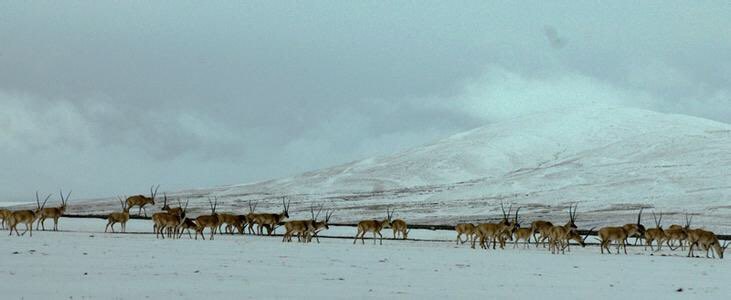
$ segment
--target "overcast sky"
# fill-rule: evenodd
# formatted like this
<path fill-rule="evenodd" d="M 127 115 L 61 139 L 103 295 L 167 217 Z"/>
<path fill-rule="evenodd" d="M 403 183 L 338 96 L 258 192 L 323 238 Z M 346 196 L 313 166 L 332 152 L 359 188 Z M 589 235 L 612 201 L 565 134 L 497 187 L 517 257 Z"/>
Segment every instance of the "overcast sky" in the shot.
<path fill-rule="evenodd" d="M 5 200 L 29 200 L 36 190 L 74 189 L 75 198 L 144 193 L 153 182 L 168 190 L 249 182 L 285 176 L 368 157 L 396 152 L 519 114 L 569 104 L 607 103 L 689 114 L 731 124 L 731 7 L 726 1 L 658 2 L 572 1 L 545 7 L 545 0 L 523 5 L 453 2 L 363 3 L 359 1 L 226 3 L 138 2 L 40 2 L 1 1 L 0 5 L 0 196 Z"/>

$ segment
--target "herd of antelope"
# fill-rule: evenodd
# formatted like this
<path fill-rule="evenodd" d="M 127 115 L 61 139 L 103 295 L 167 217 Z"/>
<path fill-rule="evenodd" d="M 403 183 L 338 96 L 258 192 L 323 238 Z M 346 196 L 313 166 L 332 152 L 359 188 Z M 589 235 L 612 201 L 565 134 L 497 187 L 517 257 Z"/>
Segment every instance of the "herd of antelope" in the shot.
<path fill-rule="evenodd" d="M 279 226 L 285 226 L 282 242 L 291 242 L 294 235 L 301 242 L 310 243 L 314 237 L 319 244 L 318 232 L 329 229 L 328 223 L 335 211 L 327 209 L 323 220 L 317 221 L 323 209 L 321 204 L 315 214 L 315 207 L 310 207 L 311 218 L 306 220 L 289 220 L 289 202 L 282 198 L 283 211 L 279 213 L 256 213 L 256 203 L 249 202 L 249 212 L 245 214 L 217 213 L 218 198 L 208 198 L 211 214 L 190 218 L 186 216 L 188 204 L 177 199 L 178 207 L 171 207 L 168 203 L 167 195 L 163 193 L 163 208 L 152 215 L 153 231 L 157 238 L 181 238 L 186 231 L 190 238 L 197 239 L 199 234 L 205 241 L 204 230 L 208 228 L 210 232 L 209 240 L 213 240 L 216 233 L 223 234 L 245 233 L 263 235 L 273 235 Z M 455 226 L 457 244 L 471 243 L 473 250 L 478 243 L 482 249 L 505 248 L 507 242 L 512 241 L 515 249 L 521 241 L 527 249 L 533 241 L 537 246 L 548 247 L 552 254 L 564 254 L 567 249 L 570 253 L 570 241 L 584 247 L 587 238 L 595 228 L 591 228 L 583 238 L 579 233 L 576 221 L 577 205 L 569 206 L 569 219 L 565 225 L 556 225 L 546 220 L 536 220 L 526 227 L 521 226 L 518 207 L 512 220 L 512 204 L 507 211 L 501 203 L 502 218 L 498 223 L 460 223 Z M 621 226 L 600 228 L 597 232 L 601 253 L 611 253 L 610 246 L 616 243 L 616 255 L 622 250 L 627 254 L 626 247 L 629 238 L 635 238 L 635 245 L 642 240 L 646 250 L 649 245 L 651 251 L 660 251 L 664 243 L 671 250 L 688 248 L 688 257 L 694 256 L 694 249 L 706 250 L 706 258 L 715 257 L 722 258 L 730 243 L 720 244 L 718 237 L 713 232 L 698 228 L 691 229 L 692 216 L 685 215 L 686 225 L 671 225 L 666 230 L 662 228 L 662 213 L 658 216 L 653 212 L 655 228 L 646 228 L 641 223 L 643 208 L 638 213 L 637 222 Z M 3 229 L 7 226 L 12 236 L 13 231 L 19 236 L 29 232 L 32 237 L 33 223 L 45 230 L 45 220 L 51 218 L 54 222 L 53 230 L 58 231 L 58 220 L 66 211 L 70 192 L 66 194 L 60 191 L 61 205 L 57 207 L 44 207 L 52 194 L 47 195 L 42 202 L 36 191 L 36 209 L 11 211 L 0 208 L 0 217 Z M 405 220 L 393 219 L 394 211 L 386 208 L 386 218 L 379 220 L 363 220 L 359 222 L 353 244 L 360 238 L 363 245 L 367 233 L 372 233 L 374 244 L 383 240 L 381 231 L 386 228 L 392 228 L 394 238 L 407 239 L 410 231 Z M 110 213 L 107 217 L 106 233 L 109 229 L 114 233 L 114 225 L 120 223 L 120 232 L 126 232 L 126 224 L 130 217 L 129 210 L 137 205 L 139 215 L 146 214 L 145 206 L 154 204 L 159 185 L 150 187 L 150 196 L 138 195 L 119 199 L 123 211 Z M 17 224 L 25 224 L 26 230 L 22 234 L 17 231 Z M 190 234 L 193 229 L 195 237 Z"/>

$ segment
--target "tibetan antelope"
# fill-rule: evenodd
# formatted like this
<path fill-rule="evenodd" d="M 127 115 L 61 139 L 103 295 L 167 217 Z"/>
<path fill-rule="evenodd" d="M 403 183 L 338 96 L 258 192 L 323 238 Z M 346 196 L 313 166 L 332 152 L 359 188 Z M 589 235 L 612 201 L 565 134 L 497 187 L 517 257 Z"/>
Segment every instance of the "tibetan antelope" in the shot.
<path fill-rule="evenodd" d="M 151 185 L 150 192 L 150 198 L 143 195 L 138 195 L 132 196 L 126 199 L 127 208 L 131 210 L 134 206 L 139 206 L 138 215 L 141 215 L 142 211 L 145 210 L 145 218 L 146 216 L 146 210 L 144 207 L 148 204 L 155 205 L 155 198 L 159 185 L 157 187 Z M 155 188 L 153 192 L 153 187 Z"/>
<path fill-rule="evenodd" d="M 108 215 L 107 220 L 108 222 L 105 228 L 105 233 L 110 227 L 113 234 L 115 232 L 113 227 L 116 223 L 120 223 L 121 228 L 121 232 L 126 232 L 126 224 L 129 219 L 129 209 L 124 202 L 120 196 L 118 199 L 122 207 L 122 212 L 114 212 Z"/>
<path fill-rule="evenodd" d="M 518 214 L 520 207 L 516 212 L 514 221 L 515 225 L 514 236 L 514 248 L 516 248 L 519 241 L 524 240 L 525 241 L 524 248 L 528 248 L 530 243 L 530 239 L 534 232 L 533 227 L 523 228 L 520 225 Z"/>
<path fill-rule="evenodd" d="M 58 230 L 58 222 L 59 218 L 63 215 L 67 207 L 68 200 L 70 196 L 71 192 L 70 190 L 65 199 L 62 190 L 60 192 L 61 202 L 61 206 L 57 207 L 52 207 L 41 209 L 36 226 L 37 229 L 39 226 L 45 231 L 44 223 L 47 218 L 52 218 L 54 222 L 53 232 Z"/>
<path fill-rule="evenodd" d="M 692 215 L 689 219 L 687 212 L 684 217 L 686 222 L 685 226 L 674 224 L 668 227 L 665 231 L 666 243 L 669 248 L 674 251 L 675 249 L 680 248 L 684 251 L 684 242 L 689 238 L 687 233 L 690 227 L 692 220 Z M 679 245 L 673 249 L 674 242 L 677 241 Z"/>
<path fill-rule="evenodd" d="M 190 234 L 190 230 L 193 229 L 194 231 L 197 229 L 197 225 L 193 219 L 185 217 L 181 222 L 179 226 L 179 234 L 177 238 L 181 238 L 184 232 L 187 231 L 188 234 L 190 239 L 194 237 Z"/>
<path fill-rule="evenodd" d="M 187 207 L 188 203 L 189 200 L 186 201 L 186 205 L 184 208 L 179 198 L 177 199 L 178 205 L 178 207 L 171 207 L 167 204 L 167 200 L 166 193 L 164 193 L 164 204 L 161 210 L 166 212 L 170 214 L 177 215 L 182 218 L 185 218 L 185 211 Z"/>
<path fill-rule="evenodd" d="M 502 250 L 504 248 L 506 239 L 512 240 L 512 227 L 506 225 L 502 223 L 484 223 L 476 226 L 475 232 L 475 236 L 472 241 L 472 247 L 474 250 L 476 243 L 477 239 L 479 238 L 481 248 L 485 249 L 489 249 L 490 242 L 492 242 L 492 248 L 495 249 L 498 241 Z"/>
<path fill-rule="evenodd" d="M 626 247 L 626 243 L 628 235 L 626 230 L 622 227 L 604 227 L 599 230 L 598 233 L 600 244 L 601 253 L 603 254 L 605 248 L 610 255 L 611 253 L 609 247 L 612 241 L 617 241 L 617 254 L 619 254 L 620 246 L 623 247 L 625 255 L 627 255 Z"/>
<path fill-rule="evenodd" d="M 298 238 L 298 242 L 303 242 L 302 237 L 305 237 L 305 242 L 307 233 L 316 221 L 318 217 L 322 210 L 322 206 L 320 206 L 316 215 L 314 212 L 314 207 L 311 205 L 310 210 L 313 219 L 307 220 L 293 220 L 285 222 L 285 232 L 283 236 L 282 242 L 291 242 L 292 236 L 296 234 Z"/>
<path fill-rule="evenodd" d="M 463 244 L 468 241 L 472 241 L 474 237 L 475 233 L 476 227 L 474 224 L 470 223 L 460 223 L 455 226 L 455 230 L 457 233 L 456 243 L 458 246 L 461 242 Z M 463 241 L 460 237 L 464 234 L 467 238 L 467 239 Z"/>
<path fill-rule="evenodd" d="M 33 224 L 36 220 L 40 213 L 44 208 L 47 201 L 51 196 L 50 193 L 44 200 L 42 206 L 39 199 L 38 192 L 36 192 L 37 208 L 34 210 L 23 210 L 15 211 L 11 212 L 8 222 L 10 234 L 11 236 L 14 229 L 17 236 L 23 235 L 29 231 L 32 238 L 32 232 Z M 26 229 L 22 234 L 18 234 L 17 225 L 21 223 L 25 224 Z"/>
<path fill-rule="evenodd" d="M 380 232 L 384 228 L 390 227 L 392 215 L 389 209 L 387 207 L 387 218 L 380 221 L 378 220 L 364 220 L 359 222 L 357 226 L 357 232 L 353 244 L 356 243 L 358 238 L 360 237 L 363 245 L 364 243 L 364 238 L 365 234 L 369 232 L 373 232 L 373 236 L 374 244 L 376 243 L 376 235 L 380 236 L 380 243 L 382 246 L 382 240 L 383 238 Z"/>
<path fill-rule="evenodd" d="M 316 221 L 316 219 L 310 224 L 308 232 L 306 232 L 305 237 L 306 242 L 311 242 L 312 238 L 316 238 L 317 242 L 320 243 L 318 233 L 323 230 L 329 230 L 329 222 L 331 218 L 335 211 L 327 209 L 325 219 L 322 221 Z"/>
<path fill-rule="evenodd" d="M 2 225 L 2 229 L 6 229 L 6 222 L 9 221 L 10 217 L 12 214 L 11 210 L 0 208 L 0 222 Z"/>
<path fill-rule="evenodd" d="M 290 202 L 289 200 L 285 205 L 285 197 L 282 197 L 283 212 L 278 214 L 268 213 L 256 214 L 254 218 L 255 222 L 258 226 L 258 234 L 263 235 L 263 228 L 266 227 L 269 235 L 271 235 L 275 233 L 276 228 L 279 224 L 281 222 L 289 217 L 288 211 Z"/>
<path fill-rule="evenodd" d="M 153 229 L 158 239 L 161 234 L 163 239 L 165 238 L 165 232 L 162 231 L 168 227 L 168 236 L 173 237 L 177 234 L 177 230 L 180 223 L 182 219 L 179 214 L 173 214 L 166 212 L 157 212 L 152 215 Z"/>
<path fill-rule="evenodd" d="M 249 213 L 246 214 L 246 224 L 245 224 L 248 228 L 248 233 L 250 234 L 254 234 L 257 232 L 253 230 L 253 226 L 255 223 L 256 218 L 257 214 L 255 212 L 256 207 L 258 203 L 259 202 L 254 202 L 252 206 L 252 200 L 249 200 Z"/>
<path fill-rule="evenodd" d="M 694 246 L 702 249 L 706 251 L 706 257 L 709 258 L 709 252 L 713 253 L 713 257 L 717 256 L 721 259 L 723 259 L 723 255 L 725 251 L 729 246 L 728 242 L 725 242 L 724 245 L 721 245 L 716 235 L 712 232 L 700 229 L 687 230 L 688 238 L 689 250 L 688 257 L 693 257 L 693 250 Z M 713 250 L 712 252 L 709 250 Z"/>
<path fill-rule="evenodd" d="M 628 237 L 634 237 L 635 239 L 635 246 L 642 239 L 644 235 L 646 230 L 645 228 L 641 223 L 641 219 L 643 208 L 641 207 L 637 217 L 637 220 L 636 224 L 627 224 L 623 225 L 623 227 L 627 233 Z"/>
<path fill-rule="evenodd" d="M 234 228 L 239 228 L 240 226 L 241 220 L 238 215 L 229 213 L 222 213 L 218 214 L 219 222 L 218 232 L 222 234 L 225 233 L 234 234 Z M 222 230 L 222 225 L 226 225 L 226 227 Z"/>
<path fill-rule="evenodd" d="M 410 231 L 408 228 L 407 224 L 404 220 L 400 219 L 396 219 L 391 222 L 391 227 L 393 231 L 393 238 L 396 239 L 398 234 L 400 234 L 402 238 L 402 239 L 406 240 Z"/>
<path fill-rule="evenodd" d="M 217 199 L 214 195 L 214 202 L 211 201 L 210 196 L 208 200 L 211 210 L 211 215 L 204 215 L 198 216 L 195 220 L 196 225 L 197 223 L 195 239 L 197 239 L 198 234 L 200 234 L 204 241 L 205 239 L 203 232 L 205 228 L 210 228 L 211 233 L 210 240 L 214 240 L 214 235 L 219 225 L 219 219 L 217 213 L 215 212 L 217 205 Z"/>
<path fill-rule="evenodd" d="M 536 232 L 539 234 L 540 238 L 536 238 L 536 245 L 543 243 L 545 248 L 545 242 L 549 237 L 551 228 L 556 227 L 551 222 L 545 221 L 534 221 L 531 226 L 534 231 L 534 236 Z M 570 230 L 574 230 L 578 228 L 575 223 L 578 204 L 574 205 L 569 205 L 569 215 L 570 219 L 566 224 L 562 226 Z"/>
<path fill-rule="evenodd" d="M 644 250 L 646 250 L 647 246 L 650 246 L 651 251 L 660 251 L 662 244 L 666 239 L 666 235 L 664 230 L 661 224 L 663 216 L 662 212 L 660 212 L 659 220 L 653 211 L 653 217 L 655 222 L 656 228 L 651 228 L 646 230 L 644 236 L 645 243 L 644 244 Z M 655 250 L 652 245 L 653 242 L 657 242 L 657 249 Z"/>
<path fill-rule="evenodd" d="M 573 240 L 577 242 L 580 246 L 585 247 L 585 240 L 595 228 L 591 228 L 583 238 L 578 234 L 577 230 L 565 225 L 566 226 L 553 226 L 549 232 L 549 248 L 553 254 L 558 254 L 559 250 L 563 255 L 566 248 L 570 253 L 570 241 Z"/>

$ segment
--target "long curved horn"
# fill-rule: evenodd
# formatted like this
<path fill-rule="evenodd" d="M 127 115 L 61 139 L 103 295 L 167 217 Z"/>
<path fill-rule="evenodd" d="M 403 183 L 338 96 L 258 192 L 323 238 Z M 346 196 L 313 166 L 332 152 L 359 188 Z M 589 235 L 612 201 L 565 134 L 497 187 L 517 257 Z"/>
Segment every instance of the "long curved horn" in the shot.
<path fill-rule="evenodd" d="M 518 214 L 521 207 L 518 207 L 516 211 L 515 216 L 514 223 L 517 224 L 518 224 Z"/>
<path fill-rule="evenodd" d="M 637 221 L 637 225 L 641 225 L 641 214 L 642 216 L 643 207 L 641 207 L 639 212 L 638 214 Z"/>
<path fill-rule="evenodd" d="M 596 227 L 592 227 L 592 228 L 588 230 L 587 234 L 585 236 L 582 240 L 582 242 L 586 242 L 585 241 L 591 233 Z"/>

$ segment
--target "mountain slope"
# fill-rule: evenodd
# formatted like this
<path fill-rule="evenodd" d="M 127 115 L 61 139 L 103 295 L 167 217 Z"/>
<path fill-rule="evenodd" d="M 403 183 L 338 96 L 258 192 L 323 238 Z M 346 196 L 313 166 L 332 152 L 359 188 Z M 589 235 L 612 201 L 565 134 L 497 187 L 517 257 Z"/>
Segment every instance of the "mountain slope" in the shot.
<path fill-rule="evenodd" d="M 699 215 L 695 220 L 713 228 L 730 228 L 731 202 L 731 125 L 687 116 L 665 114 L 636 109 L 599 106 L 537 113 L 493 124 L 456 135 L 434 143 L 393 155 L 363 160 L 283 179 L 204 190 L 181 191 L 178 195 L 195 198 L 213 193 L 222 198 L 228 210 L 242 211 L 246 201 L 261 199 L 260 210 L 278 210 L 281 205 L 275 196 L 288 194 L 295 212 L 308 210 L 310 203 L 323 202 L 338 208 L 337 221 L 351 221 L 366 217 L 382 217 L 385 204 L 399 209 L 399 216 L 420 223 L 453 223 L 460 220 L 477 221 L 497 217 L 501 200 L 523 207 L 520 212 L 528 219 L 534 218 L 565 219 L 564 210 L 569 203 L 578 202 L 580 211 L 579 221 L 589 225 L 611 222 L 631 222 L 639 206 L 654 207 L 671 215 L 663 220 L 680 222 L 683 217 L 677 214 L 687 211 Z M 95 202 L 76 207 L 77 212 L 98 211 L 101 207 Z M 205 208 L 207 202 L 201 201 L 198 206 Z"/>

